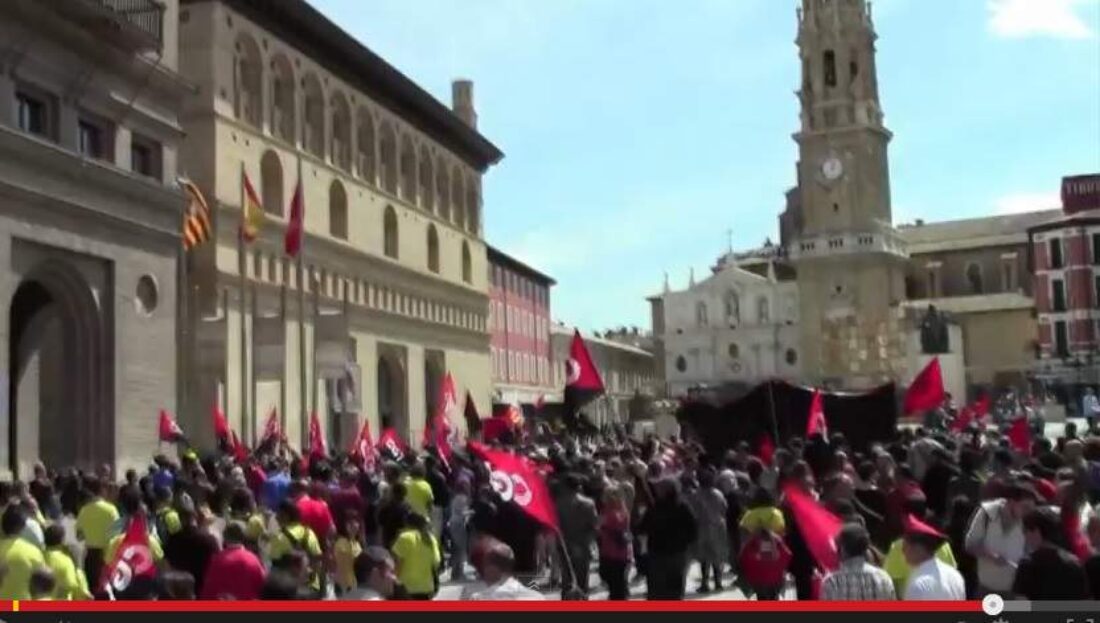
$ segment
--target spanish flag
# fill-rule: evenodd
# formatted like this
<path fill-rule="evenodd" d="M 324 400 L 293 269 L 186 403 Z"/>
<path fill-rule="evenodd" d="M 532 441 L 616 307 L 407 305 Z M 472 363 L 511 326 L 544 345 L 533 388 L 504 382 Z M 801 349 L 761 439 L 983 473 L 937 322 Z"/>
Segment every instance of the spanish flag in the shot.
<path fill-rule="evenodd" d="M 212 237 L 212 225 L 210 209 L 206 200 L 199 188 L 191 180 L 181 179 L 179 183 L 189 196 L 189 204 L 183 218 L 182 235 L 184 250 L 189 251 Z"/>
<path fill-rule="evenodd" d="M 261 203 L 255 190 L 242 164 L 242 208 L 240 230 L 241 237 L 247 243 L 254 241 L 258 235 L 265 218 Z"/>

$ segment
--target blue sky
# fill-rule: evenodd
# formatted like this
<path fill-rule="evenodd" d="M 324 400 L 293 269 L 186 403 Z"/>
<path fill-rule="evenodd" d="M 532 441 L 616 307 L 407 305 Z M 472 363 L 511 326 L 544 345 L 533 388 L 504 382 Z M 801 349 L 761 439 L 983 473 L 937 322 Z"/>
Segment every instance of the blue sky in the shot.
<path fill-rule="evenodd" d="M 481 130 L 505 152 L 505 159 L 484 179 L 487 240 L 558 279 L 552 300 L 554 318 L 588 329 L 650 324 L 645 296 L 659 292 L 666 270 L 674 287 L 685 285 L 692 266 L 699 277 L 726 247 L 730 229 L 735 249 L 754 246 L 775 235 L 784 191 L 795 183 L 796 148 L 790 137 L 797 123 L 796 0 L 313 0 L 323 12 L 445 103 L 450 101 L 450 81 L 457 76 L 473 79 Z M 888 127 L 896 134 L 890 152 L 895 222 L 953 219 L 1055 206 L 1062 175 L 1100 171 L 1100 0 L 879 0 L 873 4 L 877 27 L 879 80 Z"/>

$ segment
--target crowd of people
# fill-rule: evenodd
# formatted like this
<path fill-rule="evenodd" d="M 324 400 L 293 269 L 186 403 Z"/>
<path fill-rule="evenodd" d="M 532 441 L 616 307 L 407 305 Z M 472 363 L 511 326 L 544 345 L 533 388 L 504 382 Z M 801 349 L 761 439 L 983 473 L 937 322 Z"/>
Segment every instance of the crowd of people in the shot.
<path fill-rule="evenodd" d="M 285 445 L 239 460 L 223 453 L 203 457 L 186 448 L 177 457 L 156 456 L 144 474 L 131 470 L 117 479 L 106 466 L 93 473 L 35 467 L 32 480 L 0 483 L 0 599 L 266 599 L 423 600 L 436 598 L 445 580 L 461 586 L 461 599 L 543 599 L 559 590 L 563 599 L 630 599 L 633 587 L 650 599 L 678 599 L 736 587 L 749 598 L 810 600 L 975 599 L 988 593 L 1032 599 L 1100 599 L 1100 476 L 1100 435 L 1068 425 L 1059 439 L 1036 438 L 1029 454 L 1015 450 L 997 426 L 972 425 L 962 432 L 949 430 L 949 416 L 927 428 L 900 428 L 895 440 L 853 449 L 842 434 L 791 439 L 767 453 L 743 443 L 716 457 L 689 439 L 632 439 L 620 430 L 584 436 L 543 431 L 490 445 L 526 457 L 544 478 L 554 500 L 560 532 L 532 519 L 513 501 L 502 500 L 486 465 L 464 450 L 370 457 L 333 456 L 302 458 Z M 114 593 L 103 576 L 133 521 L 148 527 L 148 552 L 156 566 L 155 580 Z M 838 528 L 829 534 L 837 560 L 827 563 L 799 507 L 825 511 Z"/>

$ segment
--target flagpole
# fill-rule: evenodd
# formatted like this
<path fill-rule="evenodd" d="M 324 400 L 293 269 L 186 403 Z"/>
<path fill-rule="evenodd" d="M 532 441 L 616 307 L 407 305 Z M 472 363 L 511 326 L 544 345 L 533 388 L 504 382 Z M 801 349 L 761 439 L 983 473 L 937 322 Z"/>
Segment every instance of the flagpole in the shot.
<path fill-rule="evenodd" d="M 774 436 L 773 442 L 777 448 L 780 444 L 780 443 L 777 417 L 773 392 L 773 385 L 772 380 L 768 380 L 768 395 L 772 426 L 772 432 Z"/>
<path fill-rule="evenodd" d="M 223 413 L 228 413 L 228 396 L 229 392 L 228 371 L 228 346 L 226 349 L 226 365 L 223 372 L 223 389 L 221 399 L 221 407 Z M 229 302 L 229 287 L 224 287 L 222 293 L 222 317 L 225 321 L 226 325 L 226 329 L 228 329 Z"/>
<path fill-rule="evenodd" d="M 318 397 L 320 382 L 319 375 L 317 369 L 317 353 L 318 331 L 320 315 L 320 282 L 313 283 L 312 300 L 313 328 L 313 338 L 311 342 L 310 354 L 311 360 L 311 413 L 315 413 L 318 408 Z"/>
<path fill-rule="evenodd" d="M 241 163 L 239 184 L 240 188 L 240 204 L 242 220 L 237 235 L 239 277 L 238 281 L 239 299 L 239 311 L 240 377 L 239 381 L 240 393 L 240 414 L 243 435 L 247 437 L 250 426 L 248 422 L 248 366 L 246 313 L 246 266 L 245 245 L 243 225 L 246 202 L 244 187 L 245 167 L 243 160 Z"/>
<path fill-rule="evenodd" d="M 286 396 L 287 385 L 286 364 L 286 354 L 285 350 L 286 342 L 287 300 L 287 284 L 289 280 L 289 264 L 283 262 L 283 273 L 280 285 L 280 309 L 279 313 L 281 325 L 281 333 L 283 336 L 283 352 L 281 356 L 283 363 L 279 378 L 279 411 L 280 427 L 282 431 L 286 431 L 287 397 Z"/>
<path fill-rule="evenodd" d="M 249 426 L 243 435 L 250 447 L 256 447 L 256 426 L 258 415 L 258 394 L 257 390 L 258 384 L 258 363 L 256 355 L 255 334 L 257 311 L 257 288 L 255 283 L 252 287 L 251 306 L 251 327 L 252 327 L 250 344 L 251 380 L 251 409 Z"/>
<path fill-rule="evenodd" d="M 307 401 L 306 340 L 305 317 L 306 312 L 304 270 L 302 244 L 299 244 L 297 251 L 299 340 L 298 341 L 299 358 L 300 424 L 301 440 L 307 436 L 303 433 L 307 430 Z M 301 194 L 302 207 L 300 239 L 304 238 L 304 185 L 302 160 L 299 152 L 297 161 L 298 175 L 298 190 Z"/>

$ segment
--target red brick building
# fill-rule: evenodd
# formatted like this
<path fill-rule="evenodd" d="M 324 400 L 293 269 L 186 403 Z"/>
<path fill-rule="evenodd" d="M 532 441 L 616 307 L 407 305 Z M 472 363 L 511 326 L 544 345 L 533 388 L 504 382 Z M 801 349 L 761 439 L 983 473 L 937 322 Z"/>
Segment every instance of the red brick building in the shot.
<path fill-rule="evenodd" d="M 534 404 L 542 395 L 547 402 L 561 401 L 553 382 L 554 377 L 551 365 L 550 326 L 550 289 L 556 282 L 548 276 L 490 246 L 487 250 L 489 273 L 489 292 L 490 304 L 489 317 L 491 365 L 495 402 Z"/>
<path fill-rule="evenodd" d="M 1065 385 L 1094 385 L 1100 382 L 1100 260 L 1100 174 L 1064 177 L 1062 187 L 1063 214 L 1058 217 L 1029 229 L 1030 260 L 1034 278 L 1034 289 L 1039 332 L 1037 377 Z"/>

